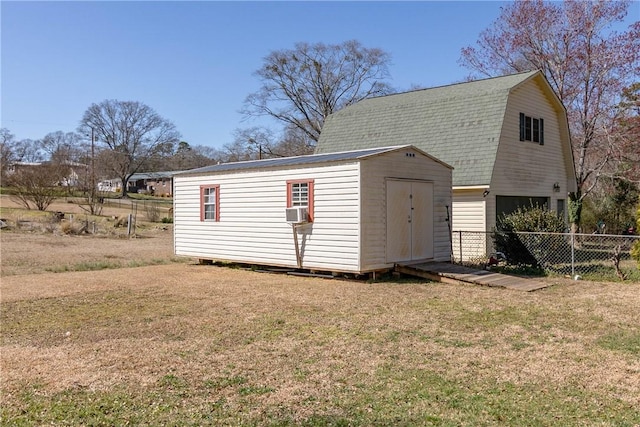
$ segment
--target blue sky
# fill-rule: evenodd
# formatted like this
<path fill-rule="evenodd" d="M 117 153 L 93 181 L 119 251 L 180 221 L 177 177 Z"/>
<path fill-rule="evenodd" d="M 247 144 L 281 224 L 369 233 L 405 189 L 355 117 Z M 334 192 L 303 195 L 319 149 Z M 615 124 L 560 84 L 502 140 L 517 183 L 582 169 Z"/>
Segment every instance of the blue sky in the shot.
<path fill-rule="evenodd" d="M 398 2 L 15 2 L 2 0 L 0 4 L 1 34 L 1 127 L 6 127 L 19 139 L 38 139 L 53 131 L 74 131 L 84 112 L 90 105 L 108 99 L 141 101 L 174 123 L 185 141 L 193 145 L 204 145 L 218 148 L 233 141 L 233 130 L 260 124 L 281 128 L 272 122 L 244 121 L 239 111 L 246 96 L 259 88 L 259 81 L 252 73 L 262 65 L 262 60 L 270 51 L 292 48 L 296 42 L 336 44 L 354 38 L 367 47 L 381 48 L 391 55 L 391 84 L 400 91 L 415 85 L 425 87 L 449 84 L 463 80 L 470 71 L 457 65 L 461 48 L 474 44 L 482 30 L 490 26 L 506 3 L 496 1 Z M 640 16 L 640 2 L 633 5 L 631 15 Z"/>

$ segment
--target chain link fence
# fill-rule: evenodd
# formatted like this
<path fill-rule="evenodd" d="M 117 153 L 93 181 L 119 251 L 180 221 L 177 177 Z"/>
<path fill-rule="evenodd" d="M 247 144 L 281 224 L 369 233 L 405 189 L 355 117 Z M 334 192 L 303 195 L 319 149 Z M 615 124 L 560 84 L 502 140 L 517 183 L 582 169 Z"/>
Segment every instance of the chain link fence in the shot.
<path fill-rule="evenodd" d="M 636 261 L 631 258 L 631 251 L 635 244 L 640 246 L 640 236 L 623 235 L 521 232 L 510 233 L 492 232 L 452 231 L 452 257 L 454 262 L 484 268 L 491 266 L 526 266 L 541 269 L 546 274 L 598 280 L 640 280 L 640 270 Z"/>

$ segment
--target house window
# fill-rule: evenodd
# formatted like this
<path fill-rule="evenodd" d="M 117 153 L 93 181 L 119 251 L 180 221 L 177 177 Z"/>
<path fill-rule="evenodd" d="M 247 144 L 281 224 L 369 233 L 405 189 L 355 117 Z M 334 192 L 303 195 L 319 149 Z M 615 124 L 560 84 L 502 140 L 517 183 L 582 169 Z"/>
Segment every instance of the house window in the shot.
<path fill-rule="evenodd" d="M 219 221 L 219 197 L 220 189 L 219 185 L 200 186 L 200 216 L 201 221 Z"/>
<path fill-rule="evenodd" d="M 296 207 L 298 206 L 307 207 L 308 215 L 308 221 L 313 222 L 314 194 L 314 180 L 295 180 L 293 181 L 287 181 L 287 207 Z"/>
<path fill-rule="evenodd" d="M 530 141 L 538 143 L 541 145 L 544 145 L 544 120 L 541 118 L 534 118 L 527 116 L 523 113 L 520 113 L 520 141 Z"/>

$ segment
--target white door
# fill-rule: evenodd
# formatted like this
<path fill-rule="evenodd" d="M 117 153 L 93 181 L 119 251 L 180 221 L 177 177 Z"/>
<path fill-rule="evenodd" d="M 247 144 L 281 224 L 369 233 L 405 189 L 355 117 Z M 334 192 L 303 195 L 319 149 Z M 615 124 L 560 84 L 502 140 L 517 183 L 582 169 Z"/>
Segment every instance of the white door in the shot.
<path fill-rule="evenodd" d="M 429 182 L 394 180 L 389 179 L 386 183 L 387 217 L 387 262 L 398 262 L 433 258 L 433 184 Z"/>

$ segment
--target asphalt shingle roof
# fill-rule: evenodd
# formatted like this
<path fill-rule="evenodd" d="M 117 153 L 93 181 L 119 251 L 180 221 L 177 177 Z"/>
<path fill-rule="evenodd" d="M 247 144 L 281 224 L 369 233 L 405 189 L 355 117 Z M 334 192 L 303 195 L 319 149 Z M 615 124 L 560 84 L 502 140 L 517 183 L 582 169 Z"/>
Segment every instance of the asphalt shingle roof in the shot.
<path fill-rule="evenodd" d="M 538 71 L 524 73 L 366 99 L 330 115 L 325 122 L 316 149 L 317 154 L 401 144 L 414 146 L 454 167 L 453 174 L 453 186 L 486 185 L 490 184 L 509 94 L 512 89 L 536 75 Z"/>

